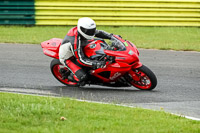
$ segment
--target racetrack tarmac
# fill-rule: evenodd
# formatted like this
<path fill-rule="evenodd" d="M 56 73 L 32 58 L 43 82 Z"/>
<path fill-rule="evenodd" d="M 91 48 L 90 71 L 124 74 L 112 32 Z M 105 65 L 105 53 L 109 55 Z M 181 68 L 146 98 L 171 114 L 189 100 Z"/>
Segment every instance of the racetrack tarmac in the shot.
<path fill-rule="evenodd" d="M 51 58 L 44 55 L 40 46 L 40 45 L 7 44 L 6 44 L 0 44 L 0 54 L 1 52 L 0 61 L 0 91 L 20 92 L 24 93 L 41 94 L 57 96 L 63 96 L 80 99 L 103 102 L 110 103 L 116 103 L 147 108 L 159 110 L 162 109 L 169 112 L 200 118 L 200 52 L 167 51 L 161 50 L 151 50 L 139 49 L 141 62 L 150 68 L 156 75 L 158 79 L 158 86 L 152 91 L 141 91 L 133 87 L 123 88 L 116 88 L 97 86 L 88 86 L 79 88 L 75 87 L 66 87 L 56 80 L 51 73 L 49 67 Z"/>

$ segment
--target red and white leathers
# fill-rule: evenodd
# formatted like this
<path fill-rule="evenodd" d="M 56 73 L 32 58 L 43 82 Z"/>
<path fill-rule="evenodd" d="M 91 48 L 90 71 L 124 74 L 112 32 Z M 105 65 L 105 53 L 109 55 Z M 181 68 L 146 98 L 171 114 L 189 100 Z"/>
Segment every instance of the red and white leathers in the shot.
<path fill-rule="evenodd" d="M 81 67 L 82 66 L 91 67 L 97 63 L 97 61 L 93 60 L 91 60 L 85 56 L 82 49 L 92 40 L 87 40 L 78 33 L 77 27 L 73 27 L 73 28 L 69 30 L 69 31 L 63 40 L 59 50 L 59 56 L 60 62 L 68 68 L 74 75 L 74 79 L 79 82 L 85 80 L 87 77 L 86 73 L 85 73 Z M 112 35 L 104 31 L 98 30 L 97 29 L 95 33 L 95 37 L 96 37 L 104 39 L 111 39 Z M 72 56 L 76 57 L 73 59 L 71 59 Z M 76 64 L 78 63 L 79 65 Z"/>

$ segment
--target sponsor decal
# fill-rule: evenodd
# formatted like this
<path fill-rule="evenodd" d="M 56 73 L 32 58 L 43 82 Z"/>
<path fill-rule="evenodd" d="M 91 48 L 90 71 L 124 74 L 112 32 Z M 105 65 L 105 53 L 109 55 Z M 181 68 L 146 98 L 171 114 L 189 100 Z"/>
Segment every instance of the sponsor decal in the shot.
<path fill-rule="evenodd" d="M 125 60 L 127 58 L 121 57 L 116 57 L 116 59 L 121 59 Z"/>
<path fill-rule="evenodd" d="M 125 47 L 126 46 L 129 46 L 127 42 L 124 42 Z"/>
<path fill-rule="evenodd" d="M 114 80 L 115 79 L 121 75 L 122 74 L 118 72 L 116 73 L 111 77 L 110 76 L 110 80 Z"/>
<path fill-rule="evenodd" d="M 92 23 L 88 26 L 91 27 L 95 25 L 96 24 Z"/>
<path fill-rule="evenodd" d="M 134 53 L 131 49 L 128 54 L 131 55 L 135 54 Z"/>
<path fill-rule="evenodd" d="M 55 56 L 55 52 L 50 51 L 46 49 L 45 51 L 44 49 L 44 53 L 46 53 L 46 54 L 51 56 Z"/>

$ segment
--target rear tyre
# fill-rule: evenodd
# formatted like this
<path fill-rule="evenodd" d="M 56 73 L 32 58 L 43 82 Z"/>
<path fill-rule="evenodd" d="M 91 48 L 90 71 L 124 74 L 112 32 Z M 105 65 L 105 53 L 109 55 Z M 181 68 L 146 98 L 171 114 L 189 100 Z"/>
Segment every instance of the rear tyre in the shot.
<path fill-rule="evenodd" d="M 60 71 L 61 67 L 63 70 L 63 68 L 67 71 L 69 71 L 67 67 L 63 66 L 58 59 L 54 59 L 51 61 L 50 68 L 52 73 L 56 79 L 65 85 L 74 87 L 77 86 L 78 86 L 77 83 L 69 81 L 68 79 L 63 79 L 62 75 L 61 75 Z"/>
<path fill-rule="evenodd" d="M 144 65 L 142 65 L 142 66 L 136 69 L 131 69 L 133 70 L 129 71 L 128 76 L 127 74 L 126 78 L 129 82 L 131 84 L 135 87 L 141 90 L 151 90 L 155 88 L 157 84 L 157 79 L 155 75 L 149 68 Z"/>

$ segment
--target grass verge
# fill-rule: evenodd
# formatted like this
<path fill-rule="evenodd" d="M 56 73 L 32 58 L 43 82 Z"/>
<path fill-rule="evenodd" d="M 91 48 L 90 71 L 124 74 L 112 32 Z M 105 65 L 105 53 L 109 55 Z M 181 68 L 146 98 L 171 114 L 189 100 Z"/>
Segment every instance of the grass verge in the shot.
<path fill-rule="evenodd" d="M 111 33 L 120 35 L 124 38 L 131 41 L 131 42 L 135 43 L 138 48 L 164 49 L 182 50 L 191 51 L 200 51 L 200 28 L 196 27 L 112 27 L 98 26 L 97 28 Z M 0 34 L 0 42 L 5 43 L 20 43 L 39 44 L 43 41 L 47 40 L 51 38 L 64 38 L 68 31 L 72 26 L 35 26 L 31 27 L 17 26 L 0 26 L 1 31 Z"/>
<path fill-rule="evenodd" d="M 200 132 L 200 122 L 186 119 L 179 116 L 175 116 L 161 111 L 154 111 L 137 108 L 124 107 L 113 105 L 105 105 L 94 103 L 80 102 L 75 100 L 71 100 L 67 98 L 62 98 L 44 97 L 24 95 L 18 94 L 0 93 L 0 132 L 8 132 L 10 133 L 14 132 L 18 133 L 25 132 L 45 132 L 52 133 L 50 132 L 69 133 L 80 133 L 78 132 L 87 133 L 95 132 L 120 133 L 133 133 L 141 132 L 139 133 L 165 132 L 169 132 L 196 133 Z M 66 118 L 66 120 L 59 120 L 62 116 Z"/>

